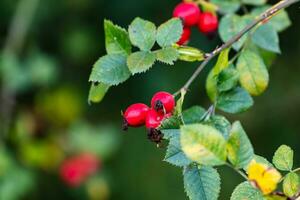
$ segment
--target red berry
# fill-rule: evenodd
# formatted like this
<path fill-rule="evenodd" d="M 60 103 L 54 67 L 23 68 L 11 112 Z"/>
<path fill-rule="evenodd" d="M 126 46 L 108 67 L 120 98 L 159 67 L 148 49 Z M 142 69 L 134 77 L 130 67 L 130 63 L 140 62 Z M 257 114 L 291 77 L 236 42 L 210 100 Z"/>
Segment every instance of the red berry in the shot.
<path fill-rule="evenodd" d="M 137 104 L 133 104 L 127 108 L 124 114 L 124 120 L 126 124 L 124 125 L 128 126 L 137 127 L 143 125 L 145 122 L 146 116 L 149 109 L 150 108 L 146 105 L 141 103 L 135 103 Z M 125 126 L 124 128 L 126 128 Z"/>
<path fill-rule="evenodd" d="M 63 181 L 67 184 L 72 187 L 76 187 L 83 183 L 87 178 L 93 174 L 99 169 L 100 163 L 97 157 L 91 154 L 85 153 L 83 153 L 64 160 L 60 168 L 60 175 Z"/>
<path fill-rule="evenodd" d="M 146 127 L 149 128 L 154 128 L 154 129 L 158 127 L 161 123 L 164 118 L 164 114 L 158 112 L 153 109 L 152 109 L 148 111 L 146 118 Z"/>
<path fill-rule="evenodd" d="M 199 19 L 200 13 L 201 12 L 197 4 L 193 3 L 181 2 L 183 3 L 179 3 L 175 8 L 173 12 L 173 16 L 176 17 L 180 18 L 182 19 L 185 26 L 191 26 L 196 25 Z"/>
<path fill-rule="evenodd" d="M 157 92 L 153 97 L 151 101 L 151 104 L 152 108 L 156 110 L 156 111 L 163 110 L 166 112 L 164 113 L 171 113 L 173 110 L 175 106 L 175 100 L 173 95 L 167 92 L 166 92 L 160 91 L 162 92 Z"/>
<path fill-rule="evenodd" d="M 209 12 L 205 12 L 201 14 L 199 19 L 198 26 L 199 29 L 202 33 L 207 34 L 211 33 L 216 31 L 218 27 L 218 20 L 217 16 Z"/>
<path fill-rule="evenodd" d="M 187 44 L 190 39 L 191 33 L 191 29 L 187 27 L 186 26 L 183 30 L 183 32 L 180 39 L 177 43 L 179 45 L 183 45 Z"/>

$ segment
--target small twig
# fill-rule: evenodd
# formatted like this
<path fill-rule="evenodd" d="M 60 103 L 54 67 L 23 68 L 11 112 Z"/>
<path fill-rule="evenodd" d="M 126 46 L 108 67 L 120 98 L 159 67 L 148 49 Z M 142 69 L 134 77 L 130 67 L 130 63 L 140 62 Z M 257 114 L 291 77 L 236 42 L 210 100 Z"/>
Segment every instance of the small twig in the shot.
<path fill-rule="evenodd" d="M 225 164 L 225 165 L 232 169 L 239 174 L 246 180 L 248 181 L 249 180 L 247 176 L 244 174 L 246 173 L 244 173 L 238 169 L 235 168 L 235 167 L 228 163 Z"/>
<path fill-rule="evenodd" d="M 300 167 L 298 168 L 297 168 L 291 171 L 291 172 L 296 173 L 300 171 Z M 282 182 L 285 178 L 287 174 L 281 178 L 279 182 Z"/>
<path fill-rule="evenodd" d="M 298 2 L 300 0 L 283 0 L 278 3 L 263 13 L 258 17 L 254 20 L 242 30 L 225 43 L 213 51 L 213 52 L 209 53 L 205 60 L 201 63 L 189 79 L 179 91 L 184 90 L 188 90 L 188 89 L 193 82 L 198 76 L 201 72 L 212 59 L 225 49 L 230 47 L 249 31 L 257 25 L 269 18 L 273 17 L 275 14 L 281 10 L 286 8 L 293 4 Z"/>

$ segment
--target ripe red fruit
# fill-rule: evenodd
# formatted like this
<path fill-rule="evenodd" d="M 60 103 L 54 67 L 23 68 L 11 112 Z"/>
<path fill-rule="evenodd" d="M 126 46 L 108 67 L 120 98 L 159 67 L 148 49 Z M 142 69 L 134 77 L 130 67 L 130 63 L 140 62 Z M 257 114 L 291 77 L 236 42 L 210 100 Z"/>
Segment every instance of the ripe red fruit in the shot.
<path fill-rule="evenodd" d="M 209 12 L 205 12 L 201 14 L 199 19 L 198 26 L 199 29 L 202 33 L 207 34 L 212 33 L 216 31 L 218 27 L 218 20 L 217 16 Z"/>
<path fill-rule="evenodd" d="M 164 118 L 164 114 L 158 112 L 153 109 L 152 109 L 148 111 L 146 118 L 146 128 L 150 129 L 151 128 L 155 129 L 159 126 L 160 126 L 161 123 Z"/>
<path fill-rule="evenodd" d="M 125 130 L 128 126 L 137 127 L 143 125 L 145 122 L 146 117 L 148 110 L 149 112 L 149 108 L 147 105 L 140 103 L 135 103 L 137 104 L 133 104 L 127 108 L 123 116 L 124 118 L 124 128 Z"/>
<path fill-rule="evenodd" d="M 164 113 L 171 113 L 173 110 L 175 106 L 175 100 L 173 95 L 167 92 L 163 92 L 157 92 L 153 97 L 151 101 L 151 105 L 154 110 L 158 111 L 162 110 L 166 112 Z"/>
<path fill-rule="evenodd" d="M 188 2 L 181 2 L 183 3 L 179 3 L 175 8 L 173 12 L 173 16 L 176 17 L 180 18 L 183 20 L 183 24 L 186 26 L 192 26 L 197 24 L 201 12 L 197 4 L 191 2 L 187 3 Z"/>
<path fill-rule="evenodd" d="M 184 45 L 190 40 L 191 32 L 190 28 L 186 27 L 183 29 L 183 32 L 180 39 L 177 43 L 179 45 Z"/>
<path fill-rule="evenodd" d="M 100 163 L 97 157 L 91 154 L 86 153 L 82 153 L 84 154 L 77 155 L 67 159 L 63 162 L 60 168 L 60 175 L 63 181 L 67 184 L 72 187 L 76 187 L 83 183 L 87 178 L 88 177 L 95 173 L 99 168 L 100 167 Z"/>

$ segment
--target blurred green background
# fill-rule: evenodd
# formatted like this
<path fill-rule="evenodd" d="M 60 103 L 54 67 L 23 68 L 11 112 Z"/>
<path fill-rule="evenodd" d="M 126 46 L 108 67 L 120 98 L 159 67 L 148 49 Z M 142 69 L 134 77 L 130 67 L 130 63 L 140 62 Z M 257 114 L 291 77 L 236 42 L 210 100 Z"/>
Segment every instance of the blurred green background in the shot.
<path fill-rule="evenodd" d="M 152 200 L 169 199 L 178 200 L 187 199 L 183 189 L 182 173 L 180 169 L 163 162 L 164 148 L 158 148 L 146 139 L 145 128 L 131 129 L 126 133 L 122 132 L 120 111 L 131 103 L 140 102 L 148 103 L 155 92 L 161 90 L 174 92 L 186 81 L 196 67 L 196 63 L 188 64 L 180 62 L 171 67 L 158 63 L 148 73 L 135 76 L 120 86 L 111 88 L 101 104 L 88 105 L 87 99 L 89 88 L 88 78 L 93 64 L 101 55 L 105 54 L 104 42 L 103 19 L 110 19 L 115 23 L 127 28 L 134 17 L 139 16 L 160 24 L 171 17 L 172 10 L 179 0 L 162 1 L 158 0 L 109 0 L 21 0 L 29 10 L 36 5 L 36 11 L 29 26 L 28 33 L 21 44 L 14 40 L 9 48 L 14 53 L 5 53 L 11 22 L 20 1 L 12 0 L 0 0 L 0 42 L 2 49 L 0 64 L 1 90 L 1 106 L 0 179 L 0 200 L 29 199 L 27 200 L 48 199 L 114 199 L 131 200 L 135 199 Z M 271 80 L 269 88 L 263 96 L 255 98 L 255 106 L 248 112 L 240 115 L 228 116 L 230 120 L 241 120 L 252 141 L 257 154 L 265 156 L 270 160 L 275 149 L 281 144 L 288 144 L 296 151 L 295 162 L 300 166 L 300 99 L 299 68 L 300 41 L 299 36 L 300 24 L 299 6 L 293 6 L 287 10 L 294 25 L 280 35 L 282 52 L 271 67 Z M 96 174 L 79 187 L 73 188 L 64 184 L 59 174 L 59 168 L 65 159 L 83 152 L 95 153 L 102 164 Z M 209 67 L 193 85 L 185 101 L 185 108 L 196 104 L 208 107 L 209 103 L 205 93 L 204 83 Z M 234 187 L 241 179 L 229 169 L 221 168 L 222 184 L 222 199 L 228 199 Z M 190 45 L 209 51 L 222 42 L 217 38 L 209 40 L 194 29 Z M 19 22 L 17 32 L 26 22 L 26 17 Z M 273 4 L 278 1 L 268 1 Z M 24 16 L 30 16 L 25 11 Z"/>

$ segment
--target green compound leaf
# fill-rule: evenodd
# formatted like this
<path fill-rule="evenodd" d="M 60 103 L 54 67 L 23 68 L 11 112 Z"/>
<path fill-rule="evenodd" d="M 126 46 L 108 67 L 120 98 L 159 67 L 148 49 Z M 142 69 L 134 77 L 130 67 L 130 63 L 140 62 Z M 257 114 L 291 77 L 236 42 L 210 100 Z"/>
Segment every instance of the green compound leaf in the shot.
<path fill-rule="evenodd" d="M 242 3 L 250 5 L 256 5 L 254 6 L 264 5 L 265 4 L 267 0 L 242 0 Z"/>
<path fill-rule="evenodd" d="M 134 46 L 138 47 L 142 50 L 144 51 L 148 51 L 151 50 L 151 49 L 155 43 L 156 37 L 156 26 L 152 22 L 144 20 L 138 17 L 130 24 L 128 32 L 129 32 L 129 34 L 130 40 Z"/>
<path fill-rule="evenodd" d="M 220 165 L 224 164 L 226 159 L 226 141 L 222 135 L 218 130 L 211 126 L 200 124 L 193 124 L 191 125 L 187 125 L 181 126 L 180 130 L 181 134 L 181 144 L 183 152 L 187 155 L 188 158 L 200 164 L 213 166 Z"/>
<path fill-rule="evenodd" d="M 291 20 L 289 18 L 288 13 L 284 10 L 280 10 L 275 16 L 270 19 L 267 23 L 274 27 L 276 31 L 281 32 L 288 28 L 291 24 Z M 266 5 L 266 6 L 259 7 L 252 10 L 251 13 L 253 16 L 257 16 L 259 15 L 271 7 L 270 5 Z"/>
<path fill-rule="evenodd" d="M 290 171 L 293 167 L 293 156 L 294 152 L 293 151 L 289 146 L 285 145 L 281 145 L 276 151 L 273 157 L 273 159 L 272 161 L 276 168 L 283 171 Z"/>
<path fill-rule="evenodd" d="M 246 92 L 243 88 L 237 87 L 237 88 L 221 94 L 220 95 L 217 101 L 216 107 L 221 110 L 225 112 L 234 114 L 237 113 L 243 112 L 250 108 L 254 103 L 252 98 L 247 91 Z"/>
<path fill-rule="evenodd" d="M 181 20 L 178 18 L 172 18 L 158 27 L 157 31 L 156 40 L 158 44 L 162 47 L 165 47 L 170 46 L 178 41 L 179 41 L 180 38 L 183 31 L 183 26 Z"/>
<path fill-rule="evenodd" d="M 223 70 L 227 68 L 229 64 L 229 60 L 228 58 L 230 50 L 231 49 L 225 49 L 225 50 L 221 52 L 218 58 L 217 62 L 210 72 L 207 78 L 206 83 L 206 90 L 208 95 L 211 100 L 211 101 L 215 102 L 217 98 L 218 94 L 218 86 L 217 88 L 218 82 L 218 76 L 221 72 Z"/>
<path fill-rule="evenodd" d="M 184 178 L 184 185 L 185 191 L 187 194 L 190 200 L 217 200 L 219 196 L 221 185 L 220 177 L 216 169 L 213 168 L 208 166 L 189 166 L 184 168 L 183 174 Z"/>
<path fill-rule="evenodd" d="M 298 193 L 300 189 L 300 180 L 298 174 L 294 173 L 295 172 L 291 172 L 287 174 L 283 182 L 283 190 L 284 194 L 288 196 L 288 197 L 292 197 Z"/>
<path fill-rule="evenodd" d="M 164 138 L 168 138 L 169 140 L 169 144 L 167 148 L 166 154 L 164 160 L 165 161 L 173 165 L 181 167 L 189 165 L 192 161 L 186 157 L 186 156 L 181 149 L 180 140 L 180 133 L 179 129 L 175 129 L 171 130 L 162 130 L 163 135 L 164 133 Z"/>
<path fill-rule="evenodd" d="M 239 71 L 240 77 L 240 82 L 243 88 L 245 88 L 251 95 L 256 96 L 257 96 L 263 93 L 266 89 L 268 85 L 269 81 L 269 75 L 266 67 L 262 59 L 258 54 L 253 51 L 249 50 L 244 50 L 246 51 L 243 51 L 238 59 L 237 64 L 237 70 Z"/>
<path fill-rule="evenodd" d="M 223 41 L 223 42 L 227 42 L 230 39 L 235 35 L 240 32 L 243 28 L 247 26 L 250 21 L 252 17 L 246 15 L 242 17 L 234 14 L 229 14 L 231 15 L 227 15 L 221 19 L 219 27 L 219 32 L 220 36 Z M 238 51 L 243 45 L 246 40 L 247 36 L 247 34 L 244 35 L 244 36 L 235 43 L 233 44 L 233 48 Z"/>
<path fill-rule="evenodd" d="M 232 89 L 238 84 L 239 78 L 239 72 L 232 66 L 230 66 L 222 71 L 218 76 L 217 81 L 217 88 L 219 92 L 223 92 L 228 91 Z"/>
<path fill-rule="evenodd" d="M 90 89 L 88 98 L 88 102 L 91 103 L 91 102 L 93 103 L 97 103 L 101 102 L 104 97 L 110 86 L 107 85 L 102 83 L 96 83 L 98 84 L 92 83 Z"/>
<path fill-rule="evenodd" d="M 89 81 L 94 82 L 99 82 L 110 86 L 113 85 L 117 85 L 127 80 L 130 76 L 131 75 L 129 70 L 126 64 L 126 56 L 122 54 L 110 54 L 102 57 L 94 64 L 89 80 Z"/>
<path fill-rule="evenodd" d="M 263 194 L 257 189 L 255 188 L 247 181 L 242 183 L 237 186 L 231 196 L 230 200 L 264 200 Z"/>
<path fill-rule="evenodd" d="M 226 13 L 234 13 L 240 8 L 240 4 L 241 4 L 240 0 L 211 0 L 211 4 L 212 3 L 218 6 L 221 12 Z"/>
<path fill-rule="evenodd" d="M 129 69 L 132 74 L 141 73 L 146 71 L 152 67 L 155 62 L 156 58 L 155 54 L 151 52 L 141 51 L 133 53 L 127 58 L 127 64 Z"/>
<path fill-rule="evenodd" d="M 279 53 L 280 53 L 279 40 L 278 34 L 274 28 L 269 24 L 264 24 L 266 25 L 262 25 L 253 33 L 252 38 L 252 40 L 255 44 L 264 49 L 272 52 Z"/>
<path fill-rule="evenodd" d="M 104 20 L 105 41 L 106 50 L 108 54 L 122 54 L 127 55 L 131 53 L 131 47 L 132 49 L 131 43 L 129 39 L 129 36 L 126 30 L 118 26 L 113 24 L 112 22 L 108 20 Z"/>
<path fill-rule="evenodd" d="M 234 123 L 233 123 L 229 139 L 227 145 L 228 158 L 231 163 L 237 168 L 243 168 L 247 167 L 251 160 L 253 159 L 254 155 L 254 151 L 251 143 L 240 122 L 236 122 Z"/>
<path fill-rule="evenodd" d="M 157 60 L 161 61 L 162 62 L 170 65 L 174 65 L 174 62 L 178 59 L 179 55 L 179 53 L 175 48 L 171 47 L 168 47 L 155 51 Z"/>

